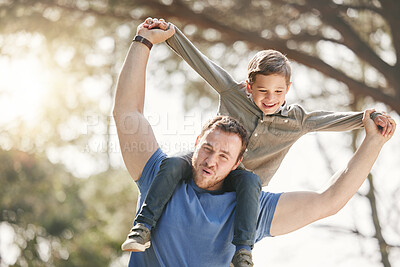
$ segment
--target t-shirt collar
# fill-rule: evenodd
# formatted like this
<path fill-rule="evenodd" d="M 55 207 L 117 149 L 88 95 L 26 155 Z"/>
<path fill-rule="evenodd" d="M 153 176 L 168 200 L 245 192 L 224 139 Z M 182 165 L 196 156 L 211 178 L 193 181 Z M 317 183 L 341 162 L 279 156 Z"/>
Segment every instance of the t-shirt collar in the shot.
<path fill-rule="evenodd" d="M 283 116 L 287 117 L 289 112 L 288 106 L 286 101 L 285 101 L 282 106 L 281 105 L 275 113 L 276 114 L 281 114 Z"/>
<path fill-rule="evenodd" d="M 193 188 L 196 192 L 201 193 L 207 193 L 215 195 L 223 194 L 224 192 L 224 190 L 220 189 L 222 190 L 208 190 L 200 188 L 196 185 L 193 179 L 190 179 L 189 183 Z"/>

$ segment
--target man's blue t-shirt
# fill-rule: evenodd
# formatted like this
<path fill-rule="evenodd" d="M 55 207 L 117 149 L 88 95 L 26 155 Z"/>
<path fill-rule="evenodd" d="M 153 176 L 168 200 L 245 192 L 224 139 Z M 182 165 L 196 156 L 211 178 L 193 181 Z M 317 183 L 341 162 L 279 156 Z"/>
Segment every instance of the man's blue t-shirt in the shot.
<path fill-rule="evenodd" d="M 198 188 L 191 180 L 181 182 L 177 187 L 156 226 L 151 233 L 151 246 L 144 252 L 131 253 L 129 267 L 137 267 L 146 266 L 150 267 L 165 266 L 193 267 L 198 266 L 208 267 L 213 266 L 229 266 L 235 250 L 234 246 L 231 242 L 233 238 L 233 225 L 236 202 L 236 192 L 212 192 Z M 267 236 L 270 236 L 270 228 L 276 205 L 281 194 L 261 192 L 259 213 L 257 223 L 256 242 Z M 147 162 L 137 183 L 140 191 L 139 206 L 141 206 L 162 161 L 167 156 L 159 148 Z"/>

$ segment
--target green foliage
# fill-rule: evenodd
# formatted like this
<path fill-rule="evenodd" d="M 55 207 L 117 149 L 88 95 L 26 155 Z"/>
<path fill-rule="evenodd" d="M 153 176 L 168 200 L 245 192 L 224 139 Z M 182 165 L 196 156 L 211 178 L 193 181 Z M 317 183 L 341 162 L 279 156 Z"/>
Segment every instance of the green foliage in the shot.
<path fill-rule="evenodd" d="M 108 266 L 113 260 L 122 255 L 119 247 L 130 227 L 135 211 L 137 196 L 137 191 L 136 187 L 124 171 L 112 170 L 90 178 L 86 180 L 78 179 L 70 175 L 59 165 L 54 165 L 42 157 L 14 150 L 6 151 L 1 150 L 0 155 L 0 171 L 1 175 L 0 198 L 0 222 L 11 225 L 15 235 L 15 241 L 20 249 L 20 255 L 14 265 L 19 266 Z"/>

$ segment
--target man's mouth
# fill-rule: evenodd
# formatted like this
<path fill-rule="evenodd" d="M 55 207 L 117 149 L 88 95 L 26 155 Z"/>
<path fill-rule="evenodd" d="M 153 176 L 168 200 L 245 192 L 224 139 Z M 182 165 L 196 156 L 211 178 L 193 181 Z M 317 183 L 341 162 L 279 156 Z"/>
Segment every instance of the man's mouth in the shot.
<path fill-rule="evenodd" d="M 212 173 L 212 171 L 210 169 L 206 168 L 202 168 L 202 170 L 203 174 L 207 175 L 211 175 Z"/>

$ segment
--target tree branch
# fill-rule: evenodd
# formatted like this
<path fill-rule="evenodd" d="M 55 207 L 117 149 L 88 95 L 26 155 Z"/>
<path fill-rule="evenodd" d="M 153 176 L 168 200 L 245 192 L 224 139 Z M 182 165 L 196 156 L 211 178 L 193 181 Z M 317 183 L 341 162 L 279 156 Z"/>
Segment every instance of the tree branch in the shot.
<path fill-rule="evenodd" d="M 382 9 L 375 6 L 357 5 L 342 4 L 338 4 L 337 7 L 340 11 L 345 12 L 347 12 L 348 9 L 360 10 L 364 10 L 371 11 L 378 14 L 382 16 L 384 16 L 383 10 Z"/>
<path fill-rule="evenodd" d="M 381 3 L 383 7 L 384 12 L 383 16 L 387 21 L 389 24 L 391 30 L 392 36 L 393 45 L 396 52 L 397 62 L 396 60 L 397 73 L 397 77 L 400 77 L 400 31 L 399 33 L 400 25 L 399 15 L 400 13 L 400 6 L 399 1 L 393 0 L 395 1 L 385 0 L 379 0 Z"/>
<path fill-rule="evenodd" d="M 373 236 L 368 236 L 362 233 L 356 229 L 354 228 L 349 228 L 336 226 L 332 225 L 320 224 L 316 224 L 312 227 L 319 228 L 327 229 L 330 231 L 346 235 L 351 234 L 353 234 L 360 237 L 364 239 L 371 239 L 375 237 Z M 387 248 L 400 248 L 400 245 L 391 244 L 387 244 Z"/>
<path fill-rule="evenodd" d="M 287 40 L 288 42 L 288 40 L 300 42 L 311 42 L 315 44 L 319 41 L 326 41 L 338 44 L 343 45 L 343 43 L 341 40 L 330 38 L 325 37 L 321 35 L 312 35 L 308 33 L 304 32 L 302 33 L 297 35 L 293 35 L 288 38 L 284 39 Z"/>
<path fill-rule="evenodd" d="M 385 94 L 383 90 L 378 90 L 367 85 L 350 77 L 318 58 L 297 50 L 287 48 L 287 40 L 277 39 L 267 39 L 260 37 L 259 32 L 254 32 L 238 27 L 232 27 L 221 23 L 209 17 L 203 13 L 196 13 L 180 1 L 175 0 L 172 5 L 166 5 L 154 0 L 136 0 L 134 5 L 148 8 L 152 10 L 154 16 L 166 18 L 175 18 L 182 22 L 195 25 L 205 29 L 211 28 L 219 31 L 224 37 L 221 41 L 230 46 L 234 42 L 240 40 L 248 43 L 250 47 L 266 49 L 267 48 L 275 48 L 286 54 L 290 58 L 306 66 L 314 69 L 329 77 L 331 77 L 347 85 L 350 91 L 357 95 L 370 96 L 376 100 L 384 103 L 390 106 L 400 114 L 400 98 Z M 58 4 L 53 5 L 71 11 L 77 11 L 92 14 L 98 16 L 114 17 L 123 20 L 132 20 L 131 15 L 120 13 L 101 12 L 92 9 L 82 10 L 74 6 L 66 6 Z M 386 78 L 389 76 L 389 71 L 383 73 Z M 298 8 L 304 9 L 309 7 L 302 6 Z M 46 2 L 47 5 L 52 5 L 50 4 Z M 368 57 L 372 55 L 364 56 Z"/>
<path fill-rule="evenodd" d="M 382 265 L 386 267 L 390 267 L 391 265 L 389 259 L 388 245 L 384 237 L 383 236 L 377 209 L 375 194 L 375 190 L 374 185 L 373 178 L 371 174 L 368 175 L 368 180 L 370 187 L 369 186 L 369 191 L 367 195 L 367 198 L 369 201 L 372 213 L 372 218 L 374 226 L 376 231 L 374 236 L 377 240 L 379 244 Z"/>
<path fill-rule="evenodd" d="M 289 4 L 303 13 L 309 12 L 310 8 L 315 8 L 320 12 L 322 21 L 334 28 L 343 36 L 343 44 L 353 51 L 357 56 L 375 68 L 384 75 L 390 85 L 396 88 L 400 88 L 399 80 L 396 71 L 395 67 L 388 64 L 380 58 L 370 46 L 366 44 L 352 28 L 340 17 L 338 5 L 331 2 L 330 0 L 328 5 L 326 1 L 312 0 L 308 0 L 305 5 Z"/>
<path fill-rule="evenodd" d="M 300 51 L 287 48 L 286 40 L 280 40 L 266 39 L 259 36 L 258 32 L 253 32 L 236 27 L 234 28 L 230 27 L 210 18 L 206 15 L 202 13 L 196 13 L 179 1 L 175 5 L 168 6 L 149 0 L 143 1 L 139 0 L 152 8 L 158 16 L 169 16 L 174 17 L 183 22 L 191 23 L 204 28 L 212 28 L 219 31 L 225 38 L 221 41 L 228 45 L 235 41 L 242 40 L 255 47 L 266 49 L 267 48 L 275 48 L 286 54 L 290 58 L 306 66 L 314 69 L 347 85 L 350 91 L 358 95 L 369 96 L 373 97 L 376 101 L 380 101 L 390 106 L 400 114 L 400 99 L 387 95 L 380 90 L 370 87 L 359 81 L 355 80 L 344 73 L 336 69 L 318 58 L 311 56 Z M 171 9 L 175 10 L 172 13 Z"/>

